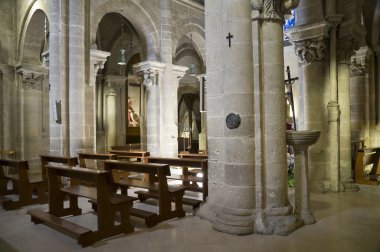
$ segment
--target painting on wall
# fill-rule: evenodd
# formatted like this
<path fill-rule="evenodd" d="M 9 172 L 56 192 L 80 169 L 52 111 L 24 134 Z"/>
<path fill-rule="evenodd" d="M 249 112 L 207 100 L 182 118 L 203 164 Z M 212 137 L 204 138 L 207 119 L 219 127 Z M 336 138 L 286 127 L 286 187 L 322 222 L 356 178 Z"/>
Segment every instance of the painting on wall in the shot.
<path fill-rule="evenodd" d="M 127 123 L 128 127 L 140 127 L 140 113 L 141 115 L 140 106 L 140 96 L 141 88 L 140 84 L 130 83 L 129 83 L 128 87 L 127 108 L 128 108 L 127 113 Z"/>

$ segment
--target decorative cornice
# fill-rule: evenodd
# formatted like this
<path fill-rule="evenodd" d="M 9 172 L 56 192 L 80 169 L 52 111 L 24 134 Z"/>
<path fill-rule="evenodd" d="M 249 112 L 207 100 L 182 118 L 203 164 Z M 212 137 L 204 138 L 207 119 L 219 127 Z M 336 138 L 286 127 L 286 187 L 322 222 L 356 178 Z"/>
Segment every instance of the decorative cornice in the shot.
<path fill-rule="evenodd" d="M 251 0 L 251 6 L 253 11 L 252 14 L 252 20 L 262 20 L 279 23 L 282 24 L 284 23 L 284 13 L 289 10 L 297 7 L 299 3 L 299 0 Z"/>
<path fill-rule="evenodd" d="M 322 61 L 325 59 L 327 47 L 326 42 L 327 41 L 322 38 L 323 39 L 315 40 L 306 40 L 299 42 L 295 44 L 295 54 L 297 55 L 298 59 L 299 62 L 305 65 L 310 64 L 316 61 Z"/>

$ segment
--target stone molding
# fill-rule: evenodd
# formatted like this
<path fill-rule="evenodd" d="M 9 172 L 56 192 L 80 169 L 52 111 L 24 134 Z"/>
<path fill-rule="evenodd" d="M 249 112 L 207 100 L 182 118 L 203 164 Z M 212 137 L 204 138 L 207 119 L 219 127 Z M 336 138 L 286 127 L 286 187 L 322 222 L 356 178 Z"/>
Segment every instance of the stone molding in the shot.
<path fill-rule="evenodd" d="M 291 27 L 286 33 L 289 38 L 290 41 L 295 44 L 301 42 L 305 40 L 321 40 L 329 37 L 329 31 L 331 27 L 329 23 L 325 21 L 321 21 L 321 22 L 306 25 Z"/>
<path fill-rule="evenodd" d="M 301 42 L 295 43 L 295 53 L 298 57 L 298 61 L 304 65 L 310 64 L 317 61 L 323 61 L 325 58 L 327 51 L 327 41 L 322 38 L 318 40 L 305 40 Z"/>
<path fill-rule="evenodd" d="M 299 3 L 299 0 L 251 0 L 251 6 L 253 11 L 252 14 L 252 20 L 262 20 L 279 23 L 282 24 L 284 23 L 284 16 L 285 12 L 291 9 L 293 9 L 297 7 Z"/>
<path fill-rule="evenodd" d="M 173 65 L 172 67 L 173 75 L 176 76 L 177 80 L 179 80 L 183 78 L 186 73 L 186 72 L 188 69 L 188 67 L 181 66 L 177 65 Z"/>

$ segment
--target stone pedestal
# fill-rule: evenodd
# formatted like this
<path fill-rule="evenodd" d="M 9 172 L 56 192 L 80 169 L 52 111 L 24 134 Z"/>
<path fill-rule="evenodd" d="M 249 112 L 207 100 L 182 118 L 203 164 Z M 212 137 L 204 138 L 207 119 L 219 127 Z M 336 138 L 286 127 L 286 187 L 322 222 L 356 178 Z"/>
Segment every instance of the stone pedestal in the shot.
<path fill-rule="evenodd" d="M 304 224 L 311 224 L 315 222 L 315 219 L 311 211 L 310 204 L 310 198 L 308 170 L 309 170 L 308 163 L 308 150 L 309 146 L 316 143 L 320 135 L 320 130 L 306 130 L 304 131 L 288 131 L 286 137 L 287 144 L 293 147 L 295 154 L 295 212 L 304 222 Z"/>

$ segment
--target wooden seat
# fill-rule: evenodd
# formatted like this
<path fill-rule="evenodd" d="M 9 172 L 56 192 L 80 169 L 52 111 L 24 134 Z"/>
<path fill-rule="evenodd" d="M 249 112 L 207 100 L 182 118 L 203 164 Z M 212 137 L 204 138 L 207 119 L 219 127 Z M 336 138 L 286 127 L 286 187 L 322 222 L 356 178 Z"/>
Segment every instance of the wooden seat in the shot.
<path fill-rule="evenodd" d="M 376 185 L 380 184 L 380 166 L 379 162 L 380 154 L 380 148 L 367 148 L 363 149 L 358 149 L 356 153 L 355 164 L 354 179 L 355 183 L 362 184 L 372 185 Z M 365 171 L 368 170 L 368 172 Z"/>
<path fill-rule="evenodd" d="M 45 212 L 39 209 L 32 209 L 27 212 L 31 217 L 32 222 L 36 224 L 42 223 L 56 230 L 64 233 L 76 239 L 80 245 L 84 247 L 90 245 L 99 240 L 120 234 L 133 232 L 134 228 L 130 221 L 130 209 L 132 208 L 133 202 L 136 198 L 125 195 L 117 195 L 112 192 L 112 177 L 108 171 L 60 165 L 47 165 L 47 172 L 49 183 L 49 211 Z M 60 217 L 71 215 L 78 215 L 83 212 L 78 206 L 78 197 L 84 197 L 97 202 L 97 219 L 98 229 L 94 231 L 81 226 Z M 58 182 L 60 176 L 64 176 L 86 181 L 94 185 L 94 187 L 89 187 L 81 185 L 73 185 L 65 187 L 61 187 Z M 120 224 L 115 223 L 115 213 L 120 211 Z M 64 208 L 64 199 L 69 195 L 69 207 Z"/>
<path fill-rule="evenodd" d="M 182 175 L 171 175 L 168 179 L 183 180 L 183 185 L 188 186 L 188 191 L 200 192 L 202 193 L 203 201 L 205 201 L 208 194 L 208 163 L 206 159 L 194 158 L 174 158 L 152 157 L 148 157 L 147 160 L 148 163 L 155 163 L 168 164 L 169 166 L 180 167 L 182 168 Z M 183 203 L 187 205 L 191 205 L 194 209 L 198 207 L 202 201 L 185 197 L 184 196 Z M 196 176 L 201 172 L 202 177 Z M 201 181 L 202 186 L 197 185 Z"/>
<path fill-rule="evenodd" d="M 54 155 L 40 155 L 40 158 L 42 170 L 42 173 L 45 177 L 46 175 L 46 170 L 45 166 L 52 163 L 68 165 L 69 166 L 74 166 L 78 165 L 78 158 L 76 157 L 56 156 Z M 63 185 L 67 185 L 68 183 L 67 179 L 63 178 L 61 178 L 61 184 Z"/>
<path fill-rule="evenodd" d="M 46 177 L 42 173 L 36 174 L 28 174 L 29 166 L 27 161 L 23 161 L 7 159 L 0 159 L 0 194 L 5 195 L 18 195 L 18 200 L 13 200 L 6 197 L 2 204 L 4 209 L 8 210 L 34 204 L 42 204 L 47 203 L 48 199 L 47 192 L 48 186 Z M 3 168 L 4 166 L 13 168 L 16 173 L 14 174 L 5 174 Z M 8 189 L 8 184 L 10 181 L 12 184 L 12 189 Z"/>
<path fill-rule="evenodd" d="M 131 211 L 131 215 L 145 219 L 145 224 L 149 227 L 153 226 L 160 222 L 173 218 L 185 216 L 185 211 L 183 210 L 182 203 L 184 192 L 187 188 L 186 186 L 168 186 L 167 181 L 167 176 L 170 176 L 170 169 L 168 165 L 162 164 L 148 164 L 123 161 L 115 161 L 111 160 L 105 162 L 105 169 L 110 171 L 113 170 L 121 170 L 131 172 L 135 172 L 148 174 L 150 180 L 138 180 L 125 177 L 119 178 L 114 178 L 114 183 L 124 188 L 135 187 L 148 189 L 148 191 L 155 195 L 158 200 L 159 208 L 159 212 L 158 214 L 134 208 Z M 171 210 L 171 202 L 175 201 L 175 209 Z M 140 196 L 138 192 L 136 193 Z"/>
<path fill-rule="evenodd" d="M 140 162 L 145 162 L 147 157 L 150 156 L 150 152 L 139 150 L 110 150 L 109 153 L 118 155 L 117 156 L 117 159 L 120 160 L 133 161 L 133 159 L 135 159 Z"/>

